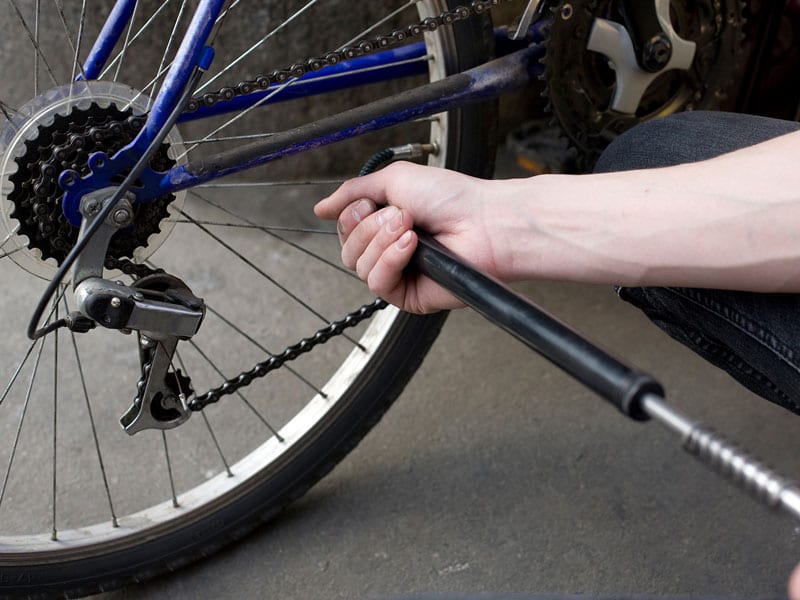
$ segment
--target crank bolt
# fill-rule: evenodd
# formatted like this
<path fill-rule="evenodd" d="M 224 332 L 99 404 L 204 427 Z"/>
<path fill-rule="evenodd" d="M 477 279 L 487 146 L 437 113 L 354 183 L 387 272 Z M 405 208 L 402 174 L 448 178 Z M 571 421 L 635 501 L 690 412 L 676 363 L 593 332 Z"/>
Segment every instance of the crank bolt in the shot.
<path fill-rule="evenodd" d="M 664 68 L 669 62 L 672 56 L 672 45 L 669 39 L 663 34 L 659 34 L 647 42 L 643 50 L 643 60 L 645 68 L 651 72 L 657 72 Z"/>

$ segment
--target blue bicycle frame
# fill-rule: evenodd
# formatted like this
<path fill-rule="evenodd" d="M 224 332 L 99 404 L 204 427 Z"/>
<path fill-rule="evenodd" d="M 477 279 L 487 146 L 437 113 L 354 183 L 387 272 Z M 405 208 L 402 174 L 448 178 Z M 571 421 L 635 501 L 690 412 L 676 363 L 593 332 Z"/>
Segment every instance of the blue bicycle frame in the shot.
<path fill-rule="evenodd" d="M 315 122 L 314 126 L 305 126 L 274 135 L 270 139 L 173 168 L 161 176 L 157 184 L 150 184 L 135 192 L 137 201 L 145 201 L 285 157 L 414 119 L 438 113 L 497 96 L 526 85 L 541 74 L 540 59 L 544 52 L 541 44 L 543 25 L 535 25 L 522 48 L 506 56 L 466 72 Z M 181 117 L 180 122 L 196 120 L 297 98 L 333 92 L 367 83 L 426 73 L 425 43 L 419 42 L 371 55 L 356 58 L 305 76 L 198 109 Z M 145 126 L 135 139 L 116 155 L 132 157 L 119 164 L 128 168 L 134 157 L 150 144 L 174 110 L 196 67 L 206 68 L 211 54 L 204 51 L 215 25 L 222 15 L 224 0 L 201 0 L 179 50 L 153 103 Z M 135 0 L 117 0 L 85 63 L 84 69 L 87 79 L 97 78 L 133 16 Z M 93 188 L 90 173 L 79 187 L 82 194 Z"/>

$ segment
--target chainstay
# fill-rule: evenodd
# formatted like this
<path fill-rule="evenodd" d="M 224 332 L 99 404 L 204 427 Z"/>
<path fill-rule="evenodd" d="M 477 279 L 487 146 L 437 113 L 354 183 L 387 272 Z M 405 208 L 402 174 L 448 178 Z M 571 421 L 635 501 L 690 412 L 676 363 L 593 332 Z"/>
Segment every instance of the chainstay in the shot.
<path fill-rule="evenodd" d="M 393 48 L 424 34 L 436 31 L 439 27 L 448 26 L 476 15 L 485 13 L 493 7 L 514 0 L 475 0 L 467 5 L 460 5 L 450 10 L 444 11 L 437 16 L 428 17 L 418 22 L 395 30 L 390 33 L 373 36 L 318 57 L 309 58 L 295 63 L 288 68 L 276 69 L 268 74 L 240 82 L 233 86 L 226 87 L 191 98 L 185 109 L 186 113 L 194 112 L 203 107 L 211 107 L 222 101 L 228 101 L 239 96 L 247 95 L 258 90 L 266 90 L 274 84 L 284 84 L 308 74 L 345 61 Z"/>
<path fill-rule="evenodd" d="M 371 303 L 362 306 L 339 320 L 331 322 L 328 326 L 316 332 L 312 337 L 304 338 L 295 344 L 288 347 L 280 354 L 270 356 L 267 360 L 256 364 L 253 368 L 225 381 L 221 386 L 212 389 L 200 395 L 196 395 L 188 404 L 190 410 L 195 411 L 201 410 L 209 404 L 217 402 L 222 396 L 229 395 L 248 385 L 255 379 L 263 377 L 287 363 L 310 351 L 317 346 L 325 343 L 334 337 L 370 318 L 374 313 L 387 307 L 387 302 L 379 298 Z"/>

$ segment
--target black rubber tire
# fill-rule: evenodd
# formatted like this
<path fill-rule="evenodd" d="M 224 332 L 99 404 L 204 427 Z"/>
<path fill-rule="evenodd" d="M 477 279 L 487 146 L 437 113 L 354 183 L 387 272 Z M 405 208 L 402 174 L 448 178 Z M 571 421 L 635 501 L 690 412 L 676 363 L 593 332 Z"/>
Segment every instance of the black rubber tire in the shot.
<path fill-rule="evenodd" d="M 0 596 L 53 597 L 76 597 L 104 591 L 173 571 L 213 552 L 273 517 L 293 501 L 299 498 L 349 453 L 378 421 L 399 395 L 427 353 L 446 319 L 446 313 L 427 316 L 402 315 L 396 320 L 374 360 L 375 368 L 361 374 L 330 415 L 318 423 L 290 459 L 244 489 L 237 488 L 236 495 L 210 512 L 146 539 L 127 539 L 113 549 L 41 564 L 21 564 L 17 566 L 0 565 Z M 450 113 L 447 167 L 475 176 L 492 177 L 496 144 L 496 103 L 485 103 Z M 493 53 L 494 35 L 488 14 L 457 24 L 453 30 L 457 54 L 448 57 L 448 72 L 457 72 L 484 62 Z"/>

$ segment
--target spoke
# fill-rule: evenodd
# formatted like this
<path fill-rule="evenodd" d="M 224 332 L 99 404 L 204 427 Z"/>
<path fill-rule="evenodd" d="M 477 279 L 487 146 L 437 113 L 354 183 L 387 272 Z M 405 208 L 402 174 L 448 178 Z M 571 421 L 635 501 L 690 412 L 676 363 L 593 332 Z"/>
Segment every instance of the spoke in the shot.
<path fill-rule="evenodd" d="M 226 227 L 244 229 L 255 229 L 260 230 L 264 229 L 289 232 L 328 235 L 336 235 L 335 231 L 296 227 L 268 226 L 260 226 L 237 223 L 230 223 L 201 220 L 197 220 L 196 223 L 210 226 L 221 227 Z M 187 219 L 169 219 L 165 222 L 179 224 L 195 224 L 195 221 L 191 221 Z"/>
<path fill-rule="evenodd" d="M 165 430 L 161 429 L 161 433 L 169 479 L 172 498 L 172 503 L 174 508 L 178 508 L 179 506 L 175 489 L 172 467 L 170 458 Z"/>
<path fill-rule="evenodd" d="M 224 123 L 220 126 L 212 131 L 199 142 L 187 148 L 182 154 L 178 156 L 176 160 L 183 158 L 198 147 L 203 141 L 210 138 L 231 125 L 274 97 L 288 87 L 288 86 L 297 79 L 293 78 L 288 80 L 272 92 L 267 94 L 257 102 L 252 105 Z"/>
<path fill-rule="evenodd" d="M 233 475 L 228 462 L 225 457 L 220 445 L 205 411 L 199 411 L 204 421 L 206 427 L 211 437 L 213 443 L 217 451 L 226 471 L 228 477 L 232 477 Z M 180 365 L 183 370 L 184 374 L 188 376 L 188 370 L 180 355 L 176 350 L 175 355 Z"/>
<path fill-rule="evenodd" d="M 171 489 L 172 493 L 173 507 L 178 508 L 179 506 L 175 489 L 172 468 L 167 443 L 165 430 L 161 429 L 162 435 Z M 170 357 L 169 361 L 173 371 L 175 374 L 175 380 L 178 388 L 178 392 L 182 402 L 186 402 L 186 396 L 181 387 L 180 379 Z M 169 354 L 161 342 L 160 341 L 159 345 L 164 353 Z"/>
<path fill-rule="evenodd" d="M 8 104 L 0 99 L 0 108 L 8 120 L 10 121 L 11 117 L 8 113 L 12 113 L 23 116 L 21 112 L 17 109 Z"/>
<path fill-rule="evenodd" d="M 211 78 L 196 91 L 199 93 L 201 92 L 217 79 L 251 54 L 262 45 L 300 16 L 320 0 L 310 0 L 305 5 L 258 41 L 247 50 L 223 68 L 221 71 Z"/>
<path fill-rule="evenodd" d="M 226 20 L 229 14 L 242 0 L 234 0 L 223 12 L 218 18 L 216 22 L 215 21 L 216 28 L 208 42 L 208 46 L 213 46 L 214 42 L 219 34 L 222 28 L 222 26 Z"/>
<path fill-rule="evenodd" d="M 58 343 L 59 333 L 57 328 L 53 336 L 54 349 L 53 368 L 53 429 L 52 462 L 52 524 L 51 541 L 57 541 L 57 455 L 57 441 L 58 375 Z M 58 303 L 56 303 L 55 319 L 58 320 L 59 316 Z"/>
<path fill-rule="evenodd" d="M 397 15 L 409 8 L 415 5 L 417 0 L 411 0 L 371 26 L 360 33 L 355 37 L 340 47 L 340 50 L 345 47 L 351 45 L 360 40 L 366 35 L 379 27 Z"/>
<path fill-rule="evenodd" d="M 139 4 L 138 0 L 135 0 L 134 5 L 128 25 L 125 38 L 118 63 L 114 74 L 113 81 L 117 82 L 124 59 L 131 42 L 130 38 L 137 9 Z"/>
<path fill-rule="evenodd" d="M 260 226 L 220 205 L 211 201 L 192 190 L 194 196 L 228 215 L 241 220 L 250 225 L 258 229 L 267 235 L 307 255 L 332 268 L 354 279 L 359 279 L 353 272 L 331 261 L 268 229 Z"/>
<path fill-rule="evenodd" d="M 155 85 L 161 76 L 167 72 L 171 67 L 173 63 L 171 62 L 158 71 L 156 74 L 142 89 L 143 90 L 137 92 L 135 96 L 125 105 L 123 111 L 127 111 L 141 96 L 149 92 Z M 148 107 L 150 102 L 148 97 Z"/>
<path fill-rule="evenodd" d="M 35 6 L 34 27 L 34 35 L 37 47 L 38 46 L 40 37 L 40 24 L 41 0 L 36 0 Z M 34 50 L 33 86 L 34 96 L 38 96 L 40 59 L 38 53 Z"/>
<path fill-rule="evenodd" d="M 330 323 L 328 319 L 276 280 L 270 275 L 217 236 L 211 232 L 204 226 L 199 223 L 184 211 L 179 209 L 180 213 L 202 231 L 223 247 L 231 252 L 245 264 L 250 267 L 260 275 L 312 314 L 325 323 Z"/>
<path fill-rule="evenodd" d="M 212 307 L 206 304 L 206 309 L 239 334 L 255 346 L 261 351 L 272 358 L 276 354 L 261 344 L 239 327 Z M 327 399 L 327 395 L 320 389 L 289 365 L 285 363 L 284 367 L 292 374 L 322 397 Z"/>
<path fill-rule="evenodd" d="M 172 0 L 164 0 L 162 4 L 157 8 L 151 16 L 115 57 L 99 75 L 98 79 L 102 79 L 122 58 L 122 57 L 126 52 L 128 47 L 141 35 L 145 32 L 156 18 L 171 1 Z"/>
<path fill-rule="evenodd" d="M 44 337 L 38 340 L 39 346 L 26 393 L 24 402 L 18 423 L 8 462 L 0 491 L 0 505 L 2 505 L 16 452 L 18 447 L 21 432 L 29 404 L 34 383 L 40 362 L 44 345 Z"/>
<path fill-rule="evenodd" d="M 0 111 L 6 119 L 10 126 L 14 129 L 15 133 L 18 133 L 19 131 L 18 127 L 14 123 L 11 114 L 8 113 L 12 112 L 20 115 L 19 111 L 18 111 L 1 100 L 0 101 Z"/>
<path fill-rule="evenodd" d="M 79 56 L 86 16 L 86 0 L 83 0 L 79 24 L 78 32 L 75 43 L 73 43 L 71 32 L 66 20 L 61 0 L 53 0 L 55 5 L 63 27 L 67 41 L 74 56 L 72 71 L 71 83 L 75 81 L 78 68 L 86 81 L 86 75 L 83 69 L 83 65 L 79 61 Z"/>
<path fill-rule="evenodd" d="M 31 354 L 36 344 L 36 340 L 33 340 L 29 346 L 24 356 L 15 370 L 8 384 L 0 397 L 0 405 L 4 402 L 17 379 L 21 371 Z M 46 324 L 50 322 L 56 309 L 57 304 L 64 295 L 67 289 L 65 286 L 60 295 L 56 299 L 56 301 L 46 319 Z"/>
<path fill-rule="evenodd" d="M 16 248 L 7 252 L 3 253 L 0 253 L 0 259 L 7 257 L 13 254 L 22 250 L 21 246 L 20 248 Z"/>
<path fill-rule="evenodd" d="M 16 0 L 7 0 L 15 12 L 23 28 L 27 34 L 35 50 L 45 67 L 54 85 L 57 86 L 58 82 L 48 61 L 42 52 L 36 37 L 29 27 L 22 14 L 17 4 Z"/>
<path fill-rule="evenodd" d="M 276 133 L 261 133 L 259 134 L 255 134 L 231 136 L 226 136 L 214 138 L 209 137 L 195 140 L 188 140 L 183 143 L 187 145 L 198 145 L 207 143 L 211 143 L 233 141 L 240 141 L 258 139 L 262 139 L 274 136 Z"/>
<path fill-rule="evenodd" d="M 136 95 L 128 104 L 125 109 L 126 110 L 142 95 L 148 92 L 157 82 L 159 78 L 171 68 L 172 62 L 165 65 L 162 61 L 162 66 L 157 72 L 154 78 L 149 81 Z M 209 46 L 213 46 L 213 42 L 221 29 L 222 24 L 231 10 L 237 6 L 242 0 L 235 0 L 220 16 L 216 22 L 217 26 L 208 43 Z"/>
<path fill-rule="evenodd" d="M 7 234 L 5 238 L 1 241 L 0 242 L 0 248 L 1 250 L 16 232 L 19 226 L 15 226 L 13 230 Z"/>
<path fill-rule="evenodd" d="M 306 180 L 282 181 L 250 182 L 210 183 L 198 186 L 193 189 L 210 188 L 236 188 L 259 187 L 273 187 L 296 186 L 327 185 L 339 185 L 344 183 L 344 179 L 339 178 L 335 179 Z"/>
<path fill-rule="evenodd" d="M 71 331 L 70 333 L 78 371 L 91 428 L 94 443 L 104 487 L 109 506 L 111 517 L 113 527 L 118 527 L 118 522 L 113 503 L 106 471 L 99 443 L 97 431 L 85 378 L 84 371 L 76 339 L 75 333 Z M 69 314 L 69 305 L 65 295 L 63 299 L 66 313 Z"/>
<path fill-rule="evenodd" d="M 183 0 L 180 7 L 178 15 L 175 20 L 175 22 L 166 46 L 162 56 L 158 70 L 159 74 L 165 67 L 165 64 L 173 43 L 176 37 L 178 27 L 186 8 L 187 0 Z M 151 99 L 149 97 L 147 108 L 149 111 Z"/>
<path fill-rule="evenodd" d="M 233 477 L 233 474 L 227 461 L 222 451 L 216 436 L 208 418 L 205 411 L 200 411 L 206 427 L 222 461 L 228 477 Z"/>
<path fill-rule="evenodd" d="M 264 417 L 247 399 L 241 392 L 237 391 L 236 393 L 241 400 L 262 423 L 266 426 L 279 442 L 283 443 L 285 440 L 278 432 Z M 211 367 L 218 375 L 224 379 L 228 379 L 225 375 L 200 347 L 190 338 L 189 343 Z"/>

